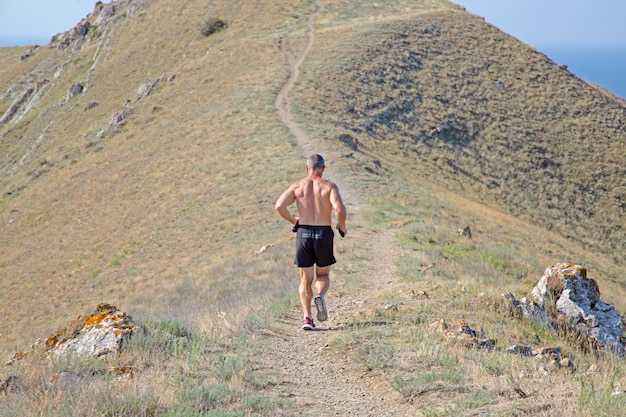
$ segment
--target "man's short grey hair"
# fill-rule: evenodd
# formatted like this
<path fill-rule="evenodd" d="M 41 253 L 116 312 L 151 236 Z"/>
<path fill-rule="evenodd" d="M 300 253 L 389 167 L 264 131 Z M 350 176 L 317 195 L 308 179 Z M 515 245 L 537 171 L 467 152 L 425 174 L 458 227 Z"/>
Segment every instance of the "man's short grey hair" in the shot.
<path fill-rule="evenodd" d="M 325 165 L 325 161 L 323 157 L 321 155 L 317 154 L 313 154 L 307 158 L 307 163 L 306 163 L 309 168 L 323 168 Z"/>

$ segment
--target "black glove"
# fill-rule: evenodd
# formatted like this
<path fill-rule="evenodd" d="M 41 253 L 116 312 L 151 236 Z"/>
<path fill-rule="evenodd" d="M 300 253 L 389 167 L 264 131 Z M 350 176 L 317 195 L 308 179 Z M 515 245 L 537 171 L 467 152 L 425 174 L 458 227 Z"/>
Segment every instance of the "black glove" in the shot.
<path fill-rule="evenodd" d="M 292 232 L 296 233 L 299 227 L 299 221 L 296 221 L 296 222 L 293 227 L 292 230 Z"/>
<path fill-rule="evenodd" d="M 338 226 L 337 229 L 339 233 L 342 238 L 346 235 L 345 234 Z"/>

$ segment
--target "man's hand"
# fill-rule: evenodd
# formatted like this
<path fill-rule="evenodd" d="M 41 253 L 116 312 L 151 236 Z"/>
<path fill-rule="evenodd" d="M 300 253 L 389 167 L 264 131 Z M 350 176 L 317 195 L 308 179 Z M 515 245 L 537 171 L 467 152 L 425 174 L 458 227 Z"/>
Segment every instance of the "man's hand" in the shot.
<path fill-rule="evenodd" d="M 296 233 L 299 227 L 299 220 L 300 219 L 296 220 L 295 224 L 293 225 L 292 232 Z"/>
<path fill-rule="evenodd" d="M 344 225 L 343 229 L 338 223 L 337 225 L 337 229 L 339 233 L 342 238 L 347 234 L 347 230 Z"/>

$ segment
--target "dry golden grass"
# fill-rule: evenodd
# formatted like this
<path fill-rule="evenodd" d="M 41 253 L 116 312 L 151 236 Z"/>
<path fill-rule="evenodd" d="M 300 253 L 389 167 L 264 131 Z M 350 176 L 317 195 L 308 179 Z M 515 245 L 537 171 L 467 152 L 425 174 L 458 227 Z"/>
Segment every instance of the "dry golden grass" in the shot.
<path fill-rule="evenodd" d="M 624 102 L 601 89 L 585 83 L 538 52 L 468 14 L 444 11 L 419 14 L 395 21 L 385 20 L 326 28 L 319 31 L 316 42 L 321 46 L 311 53 L 297 105 L 307 126 L 336 126 L 331 131 L 335 138 L 341 133 L 349 133 L 358 138 L 368 156 L 377 159 L 395 175 L 431 182 L 443 181 L 449 187 L 535 222 L 589 248 L 606 253 L 617 264 L 624 262 L 624 174 L 620 167 L 626 141 L 622 127 Z"/>
<path fill-rule="evenodd" d="M 3 162 L 2 198 L 2 275 L 3 353 L 28 343 L 62 323 L 68 311 L 85 312 L 98 302 L 112 298 L 120 308 L 163 313 L 172 308 L 164 301 L 181 282 L 203 282 L 231 278 L 210 276 L 213 267 L 234 256 L 250 258 L 259 247 L 278 238 L 265 231 L 279 224 L 273 213 L 272 204 L 281 187 L 295 176 L 293 164 L 296 154 L 286 130 L 276 121 L 271 96 L 287 74 L 275 47 L 281 29 L 272 27 L 272 7 L 267 8 L 268 18 L 259 20 L 255 9 L 243 4 L 214 6 L 211 11 L 199 4 L 174 5 L 154 2 L 141 14 L 115 26 L 115 36 L 90 45 L 74 56 L 45 46 L 31 60 L 41 59 L 46 70 L 48 55 L 69 66 L 36 108 L 45 109 L 55 104 L 72 82 L 82 81 L 90 75 L 93 86 L 53 113 L 40 111 L 27 117 L 3 142 L 8 159 Z M 148 78 L 162 79 L 150 96 L 131 105 L 133 112 L 117 132 L 97 140 L 96 135 L 127 99 L 134 99 L 137 90 Z M 209 14 L 234 22 L 228 31 L 206 38 L 198 32 L 202 20 Z M 105 44 L 108 51 L 90 73 L 91 59 Z M 28 172 L 39 167 L 44 159 L 50 169 L 35 179 Z M 158 24 L 163 14 L 172 17 L 171 25 Z M 5 193 L 21 189 L 17 198 Z M 87 103 L 98 102 L 97 106 L 86 110 Z M 165 81 L 169 75 L 177 75 L 172 82 Z M 53 78 L 50 70 L 41 77 Z M 43 133 L 39 146 L 32 146 Z M 234 49 L 245 43 L 246 50 Z M 8 331 L 19 327 L 25 332 Z"/>
<path fill-rule="evenodd" d="M 155 331 L 135 339 L 123 356 L 104 362 L 38 363 L 35 358 L 13 368 L 0 368 L 0 380 L 21 373 L 26 391 L 9 397 L 0 415 L 196 415 L 216 409 L 228 415 L 300 415 L 287 398 L 263 395 L 282 381 L 280 370 L 263 369 L 255 359 L 271 355 L 259 341 L 258 329 L 294 310 L 296 286 L 289 227 L 274 214 L 273 203 L 282 190 L 302 174 L 301 147 L 276 114 L 273 99 L 290 74 L 279 44 L 293 59 L 305 45 L 306 17 L 316 10 L 316 3 L 291 0 L 276 2 L 217 1 L 212 3 L 153 0 L 137 15 L 121 19 L 100 37 L 89 38 L 78 50 L 43 46 L 21 62 L 25 48 L 0 49 L 0 115 L 6 111 L 18 93 L 44 79 L 39 102 L 19 121 L 0 125 L 0 358 L 8 358 L 102 302 L 112 303 Z M 545 267 L 560 261 L 583 263 L 600 283 L 603 299 L 624 312 L 624 231 L 623 102 L 577 79 L 535 52 L 446 1 L 367 1 L 327 0 L 316 21 L 316 38 L 291 95 L 293 116 L 310 134 L 312 143 L 328 154 L 329 173 L 339 179 L 368 206 L 366 220 L 341 249 L 333 292 L 351 297 L 370 290 L 378 308 L 355 310 L 342 334 L 330 337 L 333 357 L 350 357 L 362 364 L 361 373 L 377 376 L 420 407 L 422 415 L 554 415 L 558 409 L 569 415 L 614 415 L 624 409 L 623 395 L 611 396 L 615 383 L 626 384 L 623 364 L 617 358 L 585 354 L 576 342 L 507 316 L 499 293 L 526 295 Z M 374 291 L 366 274 L 375 260 L 365 242 L 393 223 L 402 249 L 393 255 L 400 284 Z M 498 340 L 496 352 L 471 351 L 444 344 L 430 323 L 442 318 L 453 322 L 462 318 Z M 510 344 L 533 344 L 537 333 L 545 343 L 559 345 L 579 369 L 574 375 L 563 369 L 543 371 L 547 364 L 501 351 Z M 84 379 L 63 387 L 45 389 L 49 377 L 65 371 Z M 135 378 L 120 383 L 107 370 L 129 364 L 136 366 Z M 129 99 L 129 115 L 102 137 L 98 135 Z M 204 37 L 202 25 L 212 18 L 223 19 L 228 28 Z M 338 135 L 351 132 L 361 145 L 349 156 Z M 68 88 L 77 81 L 88 87 L 84 93 L 66 100 Z M 149 96 L 136 99 L 141 84 L 159 78 Z M 471 225 L 474 240 L 456 236 L 456 229 Z M 106 410 L 92 404 L 102 397 L 110 407 Z M 254 252 L 267 243 L 274 246 L 260 256 Z M 414 298 L 417 291 L 427 291 L 429 298 Z M 385 322 L 380 326 L 359 326 L 366 322 Z"/>

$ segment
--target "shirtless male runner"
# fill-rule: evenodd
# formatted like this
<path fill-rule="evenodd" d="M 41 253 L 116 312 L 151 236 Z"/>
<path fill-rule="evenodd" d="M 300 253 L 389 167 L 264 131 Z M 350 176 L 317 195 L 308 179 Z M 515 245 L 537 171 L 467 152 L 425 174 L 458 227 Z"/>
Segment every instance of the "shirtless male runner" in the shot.
<path fill-rule="evenodd" d="M 314 154 L 307 158 L 306 167 L 307 176 L 291 185 L 277 200 L 275 207 L 279 215 L 294 225 L 293 231 L 297 232 L 295 263 L 299 270 L 300 278 L 299 295 L 304 315 L 302 329 L 311 331 L 315 326 L 311 311 L 311 302 L 313 298 L 312 285 L 315 277 L 315 287 L 317 294 L 313 300 L 317 310 L 317 319 L 324 322 L 327 318 L 327 311 L 324 296 L 329 288 L 330 282 L 329 276 L 331 265 L 337 262 L 333 253 L 333 242 L 334 234 L 331 224 L 331 216 L 333 209 L 337 220 L 337 228 L 343 238 L 347 232 L 346 223 L 346 210 L 337 186 L 333 183 L 322 178 L 325 167 L 325 161 L 321 155 Z M 295 202 L 299 217 L 295 217 L 289 212 L 288 207 Z"/>

